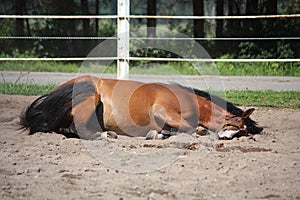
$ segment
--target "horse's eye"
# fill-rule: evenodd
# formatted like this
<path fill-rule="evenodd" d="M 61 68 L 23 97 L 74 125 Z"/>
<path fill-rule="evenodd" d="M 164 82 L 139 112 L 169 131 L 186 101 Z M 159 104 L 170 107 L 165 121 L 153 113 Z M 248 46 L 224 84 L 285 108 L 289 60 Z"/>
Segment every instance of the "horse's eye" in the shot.
<path fill-rule="evenodd" d="M 240 122 L 241 121 L 240 118 L 236 117 L 232 119 L 234 120 L 232 121 L 236 122 Z"/>

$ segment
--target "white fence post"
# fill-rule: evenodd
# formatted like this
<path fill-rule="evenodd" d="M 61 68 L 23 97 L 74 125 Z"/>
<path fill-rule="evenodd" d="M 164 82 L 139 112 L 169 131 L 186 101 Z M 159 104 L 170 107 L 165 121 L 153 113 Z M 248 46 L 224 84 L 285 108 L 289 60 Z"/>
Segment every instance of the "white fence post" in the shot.
<path fill-rule="evenodd" d="M 129 20 L 130 4 L 130 0 L 118 0 L 118 37 L 117 52 L 118 56 L 117 65 L 117 78 L 120 79 L 128 79 L 129 77 L 129 59 L 128 61 L 129 55 Z"/>

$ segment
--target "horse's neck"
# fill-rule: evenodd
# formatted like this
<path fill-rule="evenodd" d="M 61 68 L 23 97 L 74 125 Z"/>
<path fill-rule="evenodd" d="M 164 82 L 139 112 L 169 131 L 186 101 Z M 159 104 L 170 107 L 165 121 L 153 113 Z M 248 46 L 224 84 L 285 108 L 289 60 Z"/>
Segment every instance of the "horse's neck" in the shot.
<path fill-rule="evenodd" d="M 229 112 L 211 101 L 199 96 L 197 96 L 198 103 L 199 109 L 199 125 L 202 125 L 211 130 L 215 131 L 220 130 L 227 120 L 231 118 L 234 115 Z"/>

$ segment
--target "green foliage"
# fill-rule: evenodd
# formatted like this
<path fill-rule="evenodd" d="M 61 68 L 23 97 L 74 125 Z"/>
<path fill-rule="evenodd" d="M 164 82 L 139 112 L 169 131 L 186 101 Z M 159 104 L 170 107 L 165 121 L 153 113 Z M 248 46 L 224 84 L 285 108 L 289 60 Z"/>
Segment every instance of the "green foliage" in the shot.
<path fill-rule="evenodd" d="M 109 19 L 104 19 L 102 20 L 101 21 L 101 26 L 99 28 L 99 32 L 102 37 L 110 37 L 115 35 L 117 31 L 117 27 L 115 22 L 113 20 Z"/>
<path fill-rule="evenodd" d="M 132 72 L 144 74 L 156 74 L 209 75 L 248 75 L 271 76 L 300 76 L 300 63 L 290 63 L 216 63 L 217 69 L 206 63 L 202 64 L 185 62 L 153 63 L 142 61 L 130 62 Z M 63 36 L 67 37 L 78 36 L 112 36 L 116 34 L 116 19 L 65 20 L 59 19 L 24 19 L 21 34 L 17 32 L 17 22 L 13 19 L 0 19 L 0 36 Z M 248 41 L 201 41 L 200 44 L 207 50 L 211 57 L 217 58 L 300 58 L 300 45 L 299 40 L 261 40 Z M 217 24 L 212 20 L 205 20 L 204 35 L 208 37 L 256 37 L 260 38 L 277 37 L 298 37 L 300 30 L 300 18 L 283 18 L 278 19 L 232 20 L 222 20 L 221 29 L 216 29 Z M 0 57 L 84 57 L 103 40 L 22 40 L 0 39 Z M 109 67 L 96 65 L 80 68 L 80 63 L 68 62 L 17 61 L 7 62 L 1 61 L 0 70 L 63 72 L 79 72 L 116 73 L 116 63 Z M 61 1 L 57 0 L 49 1 L 26 1 L 25 14 L 34 15 L 94 15 L 96 11 L 94 2 L 88 0 L 88 7 L 86 11 L 80 1 L 70 0 Z M 176 58 L 181 57 L 195 57 L 193 53 L 193 44 L 185 41 L 186 46 L 181 45 L 174 40 L 155 41 L 165 45 L 166 49 L 170 47 L 179 51 L 175 53 L 153 48 L 133 50 L 130 54 L 131 56 Z M 193 38 L 194 33 L 194 20 L 157 20 L 157 28 L 162 27 L 169 30 L 157 37 L 182 37 L 173 33 L 177 32 Z M 157 15 L 193 15 L 192 1 L 166 1 L 158 0 L 157 5 Z M 277 14 L 291 14 L 300 12 L 299 0 L 289 0 L 287 1 L 277 1 Z M 104 0 L 100 3 L 98 15 L 114 15 L 117 11 L 117 4 L 109 0 Z M 147 15 L 147 0 L 131 1 L 131 15 Z M 236 5 L 232 10 L 232 15 L 247 15 L 246 1 L 231 1 Z M 16 14 L 16 6 L 14 1 L 3 1 L 2 9 L 0 14 Z M 146 27 L 147 19 L 131 19 L 130 26 L 134 28 Z M 256 13 L 260 15 L 266 14 L 266 1 L 259 1 Z M 216 10 L 216 1 L 204 1 L 206 8 L 211 5 L 211 9 L 204 11 L 212 14 L 211 10 Z M 133 33 L 138 37 L 145 37 L 146 31 L 142 33 Z M 229 13 L 229 6 L 224 6 L 224 15 Z M 148 46 L 146 42 L 154 42 L 150 41 L 143 41 L 142 47 Z M 130 40 L 131 44 L 135 42 L 141 42 L 141 40 Z M 87 22 L 87 27 L 83 25 Z M 216 30 L 221 30 L 217 34 Z"/>
<path fill-rule="evenodd" d="M 213 37 L 217 36 L 224 37 L 297 37 L 299 33 L 300 22 L 298 18 L 290 18 L 286 19 L 268 19 L 246 20 L 223 20 L 222 28 L 220 33 L 216 33 L 216 23 L 212 20 L 205 20 L 206 26 L 204 32 L 206 37 Z M 112 36 L 116 33 L 116 19 L 87 20 L 35 19 L 23 19 L 24 26 L 23 35 L 34 36 Z M 251 42 L 229 41 L 206 41 L 201 43 L 209 52 L 212 57 L 216 58 L 228 53 L 234 55 L 234 57 L 269 58 L 298 58 L 300 54 L 300 44 L 298 40 L 270 41 L 259 40 Z M 38 57 L 45 57 L 86 56 L 92 48 L 102 41 L 90 40 L 0 40 L 0 46 L 6 48 L 1 48 L 0 52 L 12 55 L 16 48 L 19 48 L 20 52 L 24 53 L 27 49 L 33 49 Z M 89 0 L 87 11 L 80 1 L 70 0 L 60 1 L 54 0 L 52 1 L 26 1 L 26 8 L 24 8 L 24 14 L 45 15 L 93 15 L 97 14 L 106 15 L 106 14 L 113 15 L 117 12 L 116 3 L 108 0 L 101 1 L 99 8 L 96 14 L 95 2 Z M 158 15 L 193 15 L 193 8 L 192 1 L 160 1 L 156 2 Z M 165 27 L 171 30 L 176 30 L 190 37 L 194 36 L 194 27 L 193 20 L 157 20 L 157 27 Z M 277 10 L 278 14 L 288 14 L 299 13 L 300 9 L 299 0 L 290 0 L 286 1 L 277 1 Z M 16 32 L 16 24 L 14 19 L 0 19 L 0 36 L 20 35 Z M 147 15 L 147 0 L 132 1 L 130 13 L 136 15 Z M 246 1 L 241 1 L 233 0 L 234 8 L 232 8 L 233 15 L 247 15 Z M 16 7 L 14 1 L 3 1 L 2 9 L 0 14 L 16 14 Z M 131 19 L 131 25 L 133 28 L 146 26 L 147 19 Z M 208 1 L 204 1 L 205 8 L 208 15 L 212 14 L 212 10 L 216 10 L 216 2 Z M 256 12 L 260 15 L 266 14 L 266 6 L 267 1 L 259 1 Z M 229 13 L 228 6 L 224 6 L 224 14 Z M 153 54 L 148 51 L 145 55 Z M 162 52 L 155 55 L 164 55 Z M 88 22 L 86 27 L 82 24 Z M 209 10 L 206 9 L 210 6 Z"/>
<path fill-rule="evenodd" d="M 300 75 L 300 63 L 296 62 L 241 62 L 219 62 L 217 63 L 216 64 L 218 69 L 221 75 L 230 76 L 292 76 L 299 77 Z M 228 54 L 221 57 L 223 59 L 228 59 L 233 57 L 234 56 Z"/>
<path fill-rule="evenodd" d="M 259 59 L 275 58 L 284 59 L 289 58 L 293 58 L 295 57 L 295 53 L 292 49 L 290 44 L 282 42 L 276 42 L 271 48 L 270 45 L 269 45 L 264 48 L 257 45 L 256 43 L 252 42 L 243 42 L 239 44 L 240 51 L 239 58 L 261 58 Z"/>

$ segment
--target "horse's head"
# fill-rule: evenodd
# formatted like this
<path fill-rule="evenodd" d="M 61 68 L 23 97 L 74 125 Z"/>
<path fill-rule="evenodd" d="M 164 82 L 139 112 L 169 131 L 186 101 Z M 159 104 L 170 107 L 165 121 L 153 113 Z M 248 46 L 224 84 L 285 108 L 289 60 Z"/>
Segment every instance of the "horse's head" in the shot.
<path fill-rule="evenodd" d="M 226 120 L 226 121 L 224 125 L 220 131 L 218 133 L 218 137 L 221 139 L 230 139 L 234 136 L 239 135 L 239 136 L 246 135 L 249 133 L 249 128 L 250 128 L 247 124 L 247 119 L 249 119 L 249 116 L 253 113 L 254 109 L 255 108 L 251 108 L 251 109 L 246 110 L 240 117 L 234 116 Z"/>

